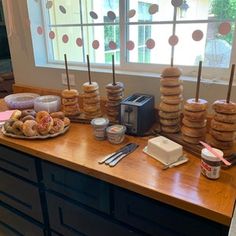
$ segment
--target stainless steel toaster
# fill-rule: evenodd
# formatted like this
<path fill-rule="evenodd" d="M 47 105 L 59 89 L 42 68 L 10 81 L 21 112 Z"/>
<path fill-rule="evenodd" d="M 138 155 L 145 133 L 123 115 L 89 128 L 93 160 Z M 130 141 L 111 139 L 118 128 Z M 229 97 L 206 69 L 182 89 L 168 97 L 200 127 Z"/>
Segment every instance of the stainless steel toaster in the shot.
<path fill-rule="evenodd" d="M 142 136 L 149 130 L 155 121 L 154 97 L 155 96 L 144 94 L 136 93 L 126 98 L 121 101 L 120 112 L 120 123 L 126 126 L 127 130 L 126 133 L 129 134 L 133 135 Z"/>

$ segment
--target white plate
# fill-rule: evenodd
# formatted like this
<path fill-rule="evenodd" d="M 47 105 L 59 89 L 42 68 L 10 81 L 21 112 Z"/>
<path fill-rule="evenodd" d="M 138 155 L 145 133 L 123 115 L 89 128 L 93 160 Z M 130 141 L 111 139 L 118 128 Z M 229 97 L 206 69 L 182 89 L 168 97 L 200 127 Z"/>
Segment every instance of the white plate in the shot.
<path fill-rule="evenodd" d="M 3 134 L 6 136 L 14 138 L 25 139 L 44 139 L 51 138 L 64 134 L 69 128 L 69 126 L 66 126 L 63 131 L 53 134 L 44 135 L 40 135 L 29 137 L 22 135 L 16 135 L 11 133 L 7 133 L 5 129 L 4 130 L 4 126 L 2 126 L 2 130 L 1 128 Z"/>
<path fill-rule="evenodd" d="M 9 108 L 12 109 L 24 109 L 33 108 L 34 106 L 34 100 L 35 98 L 40 96 L 39 94 L 33 93 L 15 93 L 17 94 L 12 94 L 5 97 L 4 100 Z"/>

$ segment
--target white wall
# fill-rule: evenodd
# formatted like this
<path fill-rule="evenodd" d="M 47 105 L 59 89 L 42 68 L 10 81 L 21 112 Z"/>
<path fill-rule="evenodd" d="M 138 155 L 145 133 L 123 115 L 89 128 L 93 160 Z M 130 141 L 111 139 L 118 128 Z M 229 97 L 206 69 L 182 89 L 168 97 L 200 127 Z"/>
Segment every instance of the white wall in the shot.
<path fill-rule="evenodd" d="M 65 88 L 61 83 L 61 73 L 64 73 L 64 69 L 39 68 L 34 66 L 34 61 L 30 29 L 27 19 L 28 14 L 26 0 L 3 0 L 5 13 L 6 15 L 6 1 L 11 1 L 13 2 L 11 14 L 13 14 L 14 24 L 9 26 L 9 22 L 7 19 L 7 28 L 9 36 L 9 41 L 16 84 L 46 88 L 61 89 Z M 122 81 L 125 85 L 125 97 L 136 92 L 146 93 L 155 95 L 156 104 L 158 104 L 160 95 L 159 90 L 159 81 L 158 74 L 146 75 L 124 75 L 117 73 L 117 81 Z M 222 84 L 222 85 L 211 83 L 202 83 L 200 97 L 207 99 L 211 104 L 214 100 L 225 98 L 227 94 L 227 86 Z M 92 79 L 98 82 L 100 86 L 100 92 L 102 96 L 105 96 L 105 85 L 111 81 L 112 76 L 110 73 L 92 72 Z M 81 86 L 87 79 L 87 75 L 86 71 L 79 70 L 73 71 L 72 69 L 70 73 L 74 73 L 76 77 L 76 89 L 81 90 Z M 194 97 L 195 93 L 195 83 L 190 81 L 184 81 L 184 99 Z M 236 86 L 234 86 L 232 90 L 232 100 L 236 102 Z"/>

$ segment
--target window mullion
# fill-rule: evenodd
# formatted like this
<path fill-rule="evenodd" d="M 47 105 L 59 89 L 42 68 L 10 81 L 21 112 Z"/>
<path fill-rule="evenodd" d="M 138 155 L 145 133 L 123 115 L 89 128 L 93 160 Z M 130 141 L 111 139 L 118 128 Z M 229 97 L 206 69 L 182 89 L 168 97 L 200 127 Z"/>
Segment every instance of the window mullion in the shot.
<path fill-rule="evenodd" d="M 125 0 L 119 0 L 119 7 L 120 23 L 120 65 L 121 69 L 126 63 L 127 59 L 126 46 L 125 48 L 126 42 L 127 25 L 126 22 L 126 13 L 127 1 Z"/>

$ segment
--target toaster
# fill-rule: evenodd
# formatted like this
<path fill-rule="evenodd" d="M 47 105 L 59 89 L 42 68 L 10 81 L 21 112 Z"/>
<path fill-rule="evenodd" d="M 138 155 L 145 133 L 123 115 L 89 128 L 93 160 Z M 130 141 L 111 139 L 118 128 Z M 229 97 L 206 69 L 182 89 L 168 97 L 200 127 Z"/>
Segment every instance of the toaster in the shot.
<path fill-rule="evenodd" d="M 154 97 L 155 96 L 149 95 L 136 93 L 122 100 L 120 104 L 120 115 L 119 119 L 121 124 L 126 126 L 126 133 L 129 134 L 133 135 L 142 136 L 149 130 L 155 121 Z"/>

